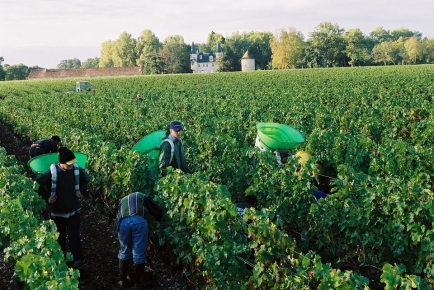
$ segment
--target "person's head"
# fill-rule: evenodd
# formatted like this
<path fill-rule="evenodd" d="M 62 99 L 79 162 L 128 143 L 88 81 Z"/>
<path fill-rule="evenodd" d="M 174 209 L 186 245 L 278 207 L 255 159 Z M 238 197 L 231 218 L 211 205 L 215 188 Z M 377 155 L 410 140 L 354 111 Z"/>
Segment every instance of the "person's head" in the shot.
<path fill-rule="evenodd" d="M 290 157 L 290 152 L 287 150 L 278 150 L 280 156 L 281 162 L 282 164 L 286 164 L 288 161 L 289 155 Z"/>
<path fill-rule="evenodd" d="M 137 94 L 137 99 L 141 99 L 141 95 L 139 94 Z"/>
<path fill-rule="evenodd" d="M 172 121 L 170 124 L 169 128 L 170 134 L 171 135 L 176 138 L 180 138 L 182 130 L 183 130 L 182 124 L 178 121 Z"/>
<path fill-rule="evenodd" d="M 298 159 L 298 162 L 303 170 L 308 161 L 311 157 L 312 156 L 308 153 L 304 151 L 299 151 L 293 156 Z"/>
<path fill-rule="evenodd" d="M 257 197 L 253 195 L 246 195 L 244 199 L 244 201 L 250 204 L 254 207 L 256 207 L 258 202 Z"/>
<path fill-rule="evenodd" d="M 302 178 L 302 174 L 304 170 L 305 170 L 309 160 L 310 160 L 312 156 L 308 153 L 304 151 L 298 151 L 293 157 L 298 159 L 298 167 L 295 173 L 300 177 L 298 178 Z M 317 163 L 313 169 L 313 171 L 311 167 L 312 173 L 312 177 L 315 177 L 319 175 L 323 170 L 320 164 Z"/>
<path fill-rule="evenodd" d="M 71 167 L 73 164 L 77 162 L 76 158 L 74 154 L 71 150 L 66 147 L 60 147 L 58 151 L 59 157 L 59 163 L 62 164 L 66 165 L 67 167 Z"/>
<path fill-rule="evenodd" d="M 54 135 L 50 138 L 56 142 L 57 147 L 60 147 L 61 145 L 61 140 L 59 136 L 55 135 Z"/>

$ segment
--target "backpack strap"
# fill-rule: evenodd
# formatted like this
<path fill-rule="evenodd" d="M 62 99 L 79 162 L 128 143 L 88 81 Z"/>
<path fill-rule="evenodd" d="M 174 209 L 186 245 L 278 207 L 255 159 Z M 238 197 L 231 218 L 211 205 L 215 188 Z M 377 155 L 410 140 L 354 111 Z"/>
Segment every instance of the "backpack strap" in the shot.
<path fill-rule="evenodd" d="M 56 164 L 51 164 L 50 169 L 52 177 L 51 195 L 51 196 L 55 197 L 56 195 L 57 176 L 57 171 Z"/>
<path fill-rule="evenodd" d="M 174 152 L 175 147 L 172 139 L 168 138 L 167 138 L 163 140 L 158 147 L 159 150 L 164 142 L 168 142 L 171 146 L 171 150 L 170 161 L 169 163 L 172 163 Z"/>
<path fill-rule="evenodd" d="M 57 178 L 57 168 L 56 164 L 51 164 L 50 169 L 52 177 L 52 183 L 51 192 L 51 196 L 55 197 L 56 196 Z M 77 164 L 75 162 L 73 165 L 74 169 L 75 185 L 75 190 L 78 191 L 79 189 L 79 168 Z"/>
<path fill-rule="evenodd" d="M 75 190 L 78 191 L 80 190 L 79 183 L 79 165 L 78 167 L 77 163 L 74 163 L 73 165 L 74 169 L 75 185 Z"/>

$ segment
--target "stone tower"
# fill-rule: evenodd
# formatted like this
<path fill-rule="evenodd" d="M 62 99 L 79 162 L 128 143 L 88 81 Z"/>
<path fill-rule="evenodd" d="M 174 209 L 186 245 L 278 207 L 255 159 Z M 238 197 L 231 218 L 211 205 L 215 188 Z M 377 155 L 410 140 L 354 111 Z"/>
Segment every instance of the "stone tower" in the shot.
<path fill-rule="evenodd" d="M 250 57 L 248 50 L 247 50 L 243 56 L 241 60 L 241 63 L 242 71 L 255 71 L 255 59 Z"/>

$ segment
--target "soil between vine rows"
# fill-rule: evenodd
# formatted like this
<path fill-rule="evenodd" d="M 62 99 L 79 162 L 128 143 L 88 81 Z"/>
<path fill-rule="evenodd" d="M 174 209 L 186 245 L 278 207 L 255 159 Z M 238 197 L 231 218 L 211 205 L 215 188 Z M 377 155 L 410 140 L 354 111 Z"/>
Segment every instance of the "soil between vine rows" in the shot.
<path fill-rule="evenodd" d="M 82 199 L 82 212 L 81 235 L 85 258 L 85 262 L 80 272 L 79 285 L 79 289 L 103 289 L 107 290 L 114 289 L 118 289 L 118 263 L 117 254 L 119 247 L 116 233 L 108 218 L 94 208 L 89 198 Z M 154 247 L 151 239 L 149 255 L 151 262 L 151 268 L 153 272 L 152 284 L 145 288 L 158 290 L 167 289 L 181 289 L 190 288 L 183 278 L 180 270 L 174 271 L 166 264 L 162 255 L 159 255 L 159 249 Z M 5 125 L 0 123 L 0 145 L 6 149 L 8 155 L 15 155 L 16 158 L 25 168 L 29 177 L 33 179 L 35 176 L 27 165 L 29 159 L 28 152 L 29 146 L 17 138 Z M 13 277 L 14 269 L 14 265 L 13 261 L 4 261 L 4 255 L 0 252 L 0 290 L 11 289 L 9 290 L 21 289 L 20 285 Z"/>

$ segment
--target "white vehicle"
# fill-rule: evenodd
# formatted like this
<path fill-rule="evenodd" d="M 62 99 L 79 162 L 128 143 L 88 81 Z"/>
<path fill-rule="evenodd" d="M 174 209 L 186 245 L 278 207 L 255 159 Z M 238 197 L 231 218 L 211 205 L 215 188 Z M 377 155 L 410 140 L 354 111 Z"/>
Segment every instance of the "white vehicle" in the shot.
<path fill-rule="evenodd" d="M 76 82 L 76 92 L 80 92 L 85 91 L 85 92 L 90 91 L 92 91 L 92 85 L 88 82 Z"/>

